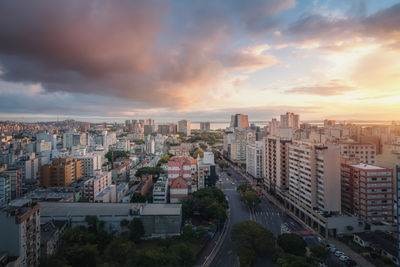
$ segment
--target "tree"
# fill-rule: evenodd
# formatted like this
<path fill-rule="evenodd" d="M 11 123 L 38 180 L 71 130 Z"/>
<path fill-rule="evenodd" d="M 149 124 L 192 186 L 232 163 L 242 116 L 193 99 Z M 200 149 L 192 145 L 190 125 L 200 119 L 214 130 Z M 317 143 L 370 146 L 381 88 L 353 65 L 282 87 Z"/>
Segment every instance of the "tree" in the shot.
<path fill-rule="evenodd" d="M 305 241 L 299 235 L 290 233 L 284 233 L 279 236 L 277 242 L 278 244 L 285 252 L 299 256 L 304 256 L 306 252 L 306 247 L 307 245 Z"/>
<path fill-rule="evenodd" d="M 248 191 L 252 191 L 253 190 L 251 186 L 248 184 L 242 184 L 237 187 L 237 191 L 241 194 L 243 194 Z"/>
<path fill-rule="evenodd" d="M 97 233 L 97 229 L 98 229 L 97 225 L 99 221 L 97 216 L 91 215 L 89 215 L 85 217 L 85 220 L 88 225 L 88 228 L 89 232 Z"/>
<path fill-rule="evenodd" d="M 162 168 L 158 167 L 142 167 L 137 170 L 135 174 L 136 177 L 142 177 L 142 175 L 153 175 L 158 177 L 160 174 L 164 173 L 164 170 Z"/>
<path fill-rule="evenodd" d="M 241 197 L 241 201 L 243 201 L 249 208 L 253 208 L 261 202 L 260 199 L 255 192 L 251 191 L 247 191 L 243 193 Z"/>
<path fill-rule="evenodd" d="M 142 195 L 139 193 L 135 192 L 132 196 L 131 201 L 129 202 L 134 203 L 145 203 L 146 201 L 146 197 Z"/>
<path fill-rule="evenodd" d="M 129 151 L 110 151 L 106 153 L 105 156 L 110 162 L 113 161 L 118 158 L 127 158 L 129 155 Z"/>
<path fill-rule="evenodd" d="M 223 171 L 225 169 L 229 168 L 229 164 L 223 161 L 218 164 L 218 165 L 222 170 Z"/>
<path fill-rule="evenodd" d="M 329 250 L 321 246 L 317 246 L 312 248 L 311 249 L 312 256 L 318 259 L 326 259 L 329 254 Z"/>
<path fill-rule="evenodd" d="M 273 248 L 275 243 L 275 239 L 271 231 L 270 231 L 259 223 L 252 221 L 241 221 L 233 226 L 231 233 L 232 239 L 239 251 L 240 263 L 241 266 L 250 266 L 255 260 L 257 255 L 262 255 L 266 253 Z"/>
<path fill-rule="evenodd" d="M 277 258 L 276 262 L 279 266 L 284 267 L 310 267 L 317 266 L 311 262 L 308 262 L 306 257 L 303 257 L 290 254 L 286 253 L 280 253 Z"/>
<path fill-rule="evenodd" d="M 161 166 L 161 164 L 168 163 L 168 162 L 170 159 L 170 155 L 168 154 L 164 154 L 160 159 L 157 164 L 157 166 Z"/>
<path fill-rule="evenodd" d="M 129 236 L 132 241 L 137 242 L 144 236 L 145 232 L 145 230 L 142 222 L 141 219 L 137 218 L 135 218 L 130 222 L 129 229 Z"/>
<path fill-rule="evenodd" d="M 206 144 L 202 143 L 199 144 L 200 148 L 204 151 L 207 151 L 208 147 Z"/>

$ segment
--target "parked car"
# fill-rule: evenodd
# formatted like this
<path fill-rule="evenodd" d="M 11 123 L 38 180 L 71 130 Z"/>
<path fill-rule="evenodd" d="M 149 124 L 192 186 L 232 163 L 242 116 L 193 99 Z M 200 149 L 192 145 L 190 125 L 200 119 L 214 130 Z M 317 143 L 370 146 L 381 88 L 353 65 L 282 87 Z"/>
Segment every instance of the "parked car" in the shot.
<path fill-rule="evenodd" d="M 336 247 L 332 244 L 328 244 L 325 246 L 329 249 L 330 248 L 334 248 Z"/>
<path fill-rule="evenodd" d="M 330 247 L 329 249 L 331 253 L 334 253 L 338 250 L 334 247 Z"/>
<path fill-rule="evenodd" d="M 354 260 L 350 259 L 347 259 L 349 260 L 345 261 L 346 266 L 357 266 L 357 264 Z"/>
<path fill-rule="evenodd" d="M 339 257 L 339 260 L 345 262 L 350 259 L 349 258 L 349 257 L 345 255 L 343 255 Z"/>
<path fill-rule="evenodd" d="M 345 252 L 342 252 L 338 250 L 335 252 L 335 255 L 339 257 L 345 254 L 343 253 Z"/>

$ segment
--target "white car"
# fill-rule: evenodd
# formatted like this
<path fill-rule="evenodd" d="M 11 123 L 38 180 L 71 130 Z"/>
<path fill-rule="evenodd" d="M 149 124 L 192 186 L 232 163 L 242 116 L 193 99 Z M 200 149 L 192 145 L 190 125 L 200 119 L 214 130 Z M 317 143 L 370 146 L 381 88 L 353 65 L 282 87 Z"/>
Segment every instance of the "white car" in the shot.
<path fill-rule="evenodd" d="M 349 257 L 344 255 L 343 255 L 339 257 L 339 260 L 344 262 L 349 260 Z"/>
<path fill-rule="evenodd" d="M 339 257 L 344 255 L 344 252 L 338 251 L 337 252 L 336 250 L 335 255 Z"/>
<path fill-rule="evenodd" d="M 331 247 L 329 248 L 330 252 L 334 253 L 338 250 L 334 247 Z"/>

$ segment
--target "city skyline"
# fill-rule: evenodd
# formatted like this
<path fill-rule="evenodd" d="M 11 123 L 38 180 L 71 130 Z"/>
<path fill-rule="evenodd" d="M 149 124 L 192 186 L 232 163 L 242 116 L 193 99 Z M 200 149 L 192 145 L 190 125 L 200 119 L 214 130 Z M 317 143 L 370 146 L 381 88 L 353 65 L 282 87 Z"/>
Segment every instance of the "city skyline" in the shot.
<path fill-rule="evenodd" d="M 0 120 L 44 121 L 69 118 L 97 122 L 151 117 L 159 121 L 172 121 L 184 119 L 195 121 L 227 121 L 229 114 L 239 113 L 248 114 L 251 120 L 267 121 L 287 110 L 302 114 L 302 120 L 321 120 L 328 118 L 339 120 L 395 120 L 400 111 L 398 104 L 400 100 L 400 63 L 392 60 L 400 55 L 399 43 L 400 1 L 298 1 L 292 0 L 252 2 L 231 1 L 215 3 L 211 1 L 193 3 L 145 1 L 141 2 L 121 1 L 117 2 L 79 1 L 57 2 L 44 0 L 33 3 L 4 2 L 0 11 Z"/>

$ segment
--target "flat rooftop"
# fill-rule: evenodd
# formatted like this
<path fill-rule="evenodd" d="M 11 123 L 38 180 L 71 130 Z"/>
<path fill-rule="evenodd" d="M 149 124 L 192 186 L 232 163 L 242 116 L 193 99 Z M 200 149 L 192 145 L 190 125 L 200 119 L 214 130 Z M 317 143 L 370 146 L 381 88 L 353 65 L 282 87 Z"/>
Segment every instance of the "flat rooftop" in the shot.
<path fill-rule="evenodd" d="M 130 214 L 130 210 L 141 210 L 140 215 L 175 215 L 177 216 L 181 214 L 181 204 L 156 204 L 148 203 L 150 204 L 138 203 L 91 203 L 77 202 L 73 203 L 59 202 L 40 202 L 40 212 L 42 217 L 57 217 L 80 216 L 94 215 L 95 216 L 127 216 Z"/>
<path fill-rule="evenodd" d="M 350 165 L 350 166 L 361 169 L 368 170 L 384 170 L 385 168 L 377 166 L 365 164 L 361 163 L 362 164 L 354 164 Z"/>

